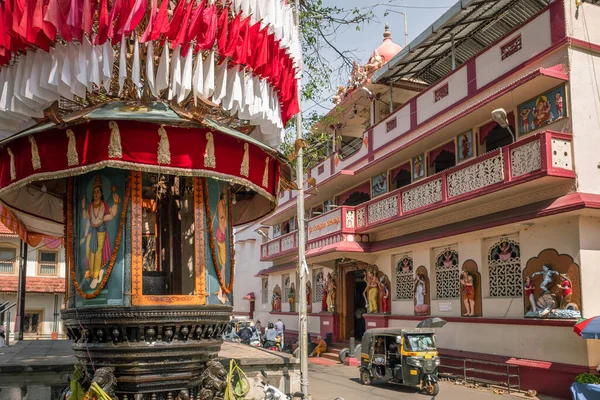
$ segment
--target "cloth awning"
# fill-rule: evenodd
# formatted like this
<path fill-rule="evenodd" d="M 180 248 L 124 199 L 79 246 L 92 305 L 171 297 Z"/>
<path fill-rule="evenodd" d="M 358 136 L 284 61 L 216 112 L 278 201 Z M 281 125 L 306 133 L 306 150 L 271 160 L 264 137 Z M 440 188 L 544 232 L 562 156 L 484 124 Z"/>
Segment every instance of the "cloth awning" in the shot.
<path fill-rule="evenodd" d="M 255 300 L 255 296 L 254 292 L 251 292 L 249 293 L 242 298 L 242 300 L 246 300 L 253 301 Z"/>

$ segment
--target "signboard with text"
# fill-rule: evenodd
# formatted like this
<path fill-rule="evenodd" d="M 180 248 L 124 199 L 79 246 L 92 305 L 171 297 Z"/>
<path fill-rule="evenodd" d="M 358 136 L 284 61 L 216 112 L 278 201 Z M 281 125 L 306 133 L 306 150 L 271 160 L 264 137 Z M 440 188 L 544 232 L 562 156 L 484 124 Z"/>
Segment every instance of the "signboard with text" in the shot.
<path fill-rule="evenodd" d="M 342 227 L 341 214 L 341 209 L 337 209 L 336 211 L 330 212 L 308 222 L 308 240 L 316 239 L 326 235 L 341 231 Z"/>

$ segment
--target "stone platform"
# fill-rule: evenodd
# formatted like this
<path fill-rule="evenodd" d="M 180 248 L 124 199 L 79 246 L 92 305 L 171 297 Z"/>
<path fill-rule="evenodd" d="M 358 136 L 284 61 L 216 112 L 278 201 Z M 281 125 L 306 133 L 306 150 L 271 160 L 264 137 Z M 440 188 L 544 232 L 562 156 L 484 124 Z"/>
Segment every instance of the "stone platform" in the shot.
<path fill-rule="evenodd" d="M 42 340 L 38 341 L 23 341 L 15 343 L 8 347 L 0 347 L 0 399 L 7 400 L 37 400 L 41 399 L 54 400 L 68 384 L 76 362 L 70 341 L 61 341 Z M 265 349 L 255 348 L 237 343 L 224 342 L 219 353 L 219 359 L 228 371 L 230 360 L 234 360 L 245 373 L 251 384 L 251 389 L 245 399 L 264 399 L 263 390 L 258 386 L 261 382 L 261 370 L 267 372 L 269 383 L 288 393 L 293 393 L 300 390 L 300 377 L 298 360 L 286 353 L 273 352 Z"/>

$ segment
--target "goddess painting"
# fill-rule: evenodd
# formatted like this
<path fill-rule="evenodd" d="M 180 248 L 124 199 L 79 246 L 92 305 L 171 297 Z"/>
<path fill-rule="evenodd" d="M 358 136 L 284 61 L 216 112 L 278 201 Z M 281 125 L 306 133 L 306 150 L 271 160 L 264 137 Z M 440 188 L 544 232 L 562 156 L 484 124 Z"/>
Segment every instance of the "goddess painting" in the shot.
<path fill-rule="evenodd" d="M 221 267 L 221 276 L 226 277 L 227 253 L 227 238 L 226 234 L 228 227 L 228 222 L 226 198 L 227 190 L 226 186 L 223 186 L 223 192 L 220 193 L 217 208 L 217 219 L 218 224 L 216 232 L 217 248 L 217 259 L 219 266 L 215 268 Z M 227 296 L 220 286 L 218 292 L 215 293 L 219 301 L 224 304 L 229 300 Z"/>
<path fill-rule="evenodd" d="M 92 190 L 92 201 L 88 204 L 84 193 L 81 202 L 81 206 L 82 210 L 81 219 L 87 221 L 83 238 L 80 241 L 80 245 L 85 245 L 85 253 L 84 262 L 86 269 L 84 276 L 84 283 L 88 284 L 90 289 L 95 289 L 102 280 L 106 272 L 106 268 L 112 255 L 111 239 L 107 227 L 107 223 L 117 216 L 118 211 L 118 207 L 121 201 L 115 185 L 111 185 L 112 201 L 112 206 L 109 206 L 104 197 L 103 190 L 103 182 L 102 177 L 98 174 L 95 179 Z"/>

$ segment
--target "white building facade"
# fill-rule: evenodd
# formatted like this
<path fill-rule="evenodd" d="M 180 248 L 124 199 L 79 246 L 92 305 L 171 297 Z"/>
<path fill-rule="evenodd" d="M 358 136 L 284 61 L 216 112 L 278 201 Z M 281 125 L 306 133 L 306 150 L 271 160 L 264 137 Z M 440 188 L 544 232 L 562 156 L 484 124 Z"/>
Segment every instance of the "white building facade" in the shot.
<path fill-rule="evenodd" d="M 307 188 L 307 259 L 310 269 L 311 311 L 308 324 L 310 334 L 331 335 L 334 341 L 343 341 L 373 327 L 413 327 L 424 318 L 438 315 L 449 322 L 436 336 L 442 357 L 488 361 L 518 367 L 522 388 L 566 398 L 574 375 L 595 369 L 600 363 L 600 341 L 585 340 L 572 333 L 576 319 L 600 315 L 600 241 L 600 158 L 597 147 L 600 130 L 600 28 L 590 21 L 600 21 L 600 6 L 592 2 L 556 1 L 548 2 L 502 0 L 488 4 L 462 0 L 362 84 L 371 90 L 391 87 L 394 111 L 386 116 L 379 105 L 389 94 L 368 96 L 364 91 L 349 91 L 339 107 L 367 107 L 368 128 L 357 134 L 355 122 L 340 119 L 332 133 L 361 144 L 352 150 L 339 149 L 308 173 L 317 183 Z M 236 236 L 236 259 L 249 267 L 237 269 L 235 312 L 248 313 L 250 301 L 241 299 L 248 293 L 255 293 L 254 318 L 272 321 L 281 318 L 292 333 L 298 329 L 298 316 L 287 300 L 292 282 L 296 286 L 294 307 L 298 297 L 296 207 L 296 192 L 282 192 L 278 212 L 257 224 L 241 229 Z M 506 120 L 499 124 L 491 115 L 497 109 L 505 110 Z M 263 242 L 256 230 L 268 227 L 270 240 Z M 407 81 L 428 84 L 424 90 L 407 87 Z M 328 289 L 335 294 L 328 302 L 321 294 Z"/>

